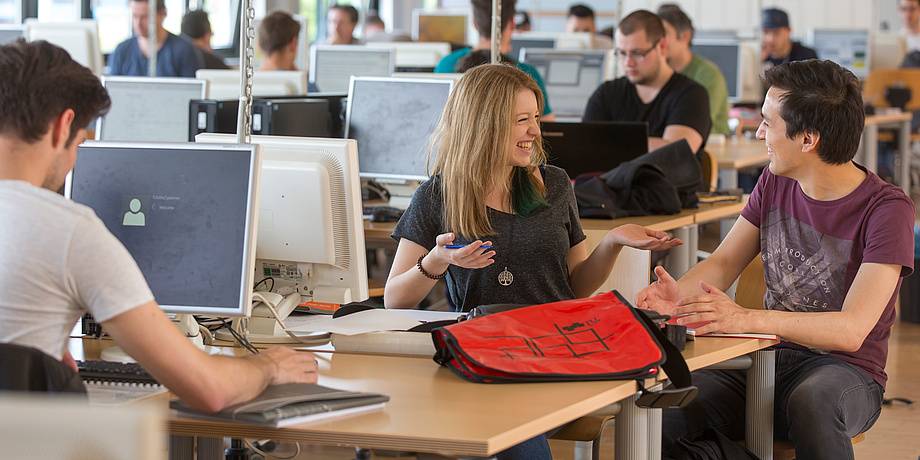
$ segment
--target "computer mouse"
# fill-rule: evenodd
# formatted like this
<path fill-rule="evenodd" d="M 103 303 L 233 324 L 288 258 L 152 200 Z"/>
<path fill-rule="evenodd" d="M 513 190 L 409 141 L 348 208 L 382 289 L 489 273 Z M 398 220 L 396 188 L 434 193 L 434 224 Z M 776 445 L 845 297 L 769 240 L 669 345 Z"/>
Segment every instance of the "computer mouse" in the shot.
<path fill-rule="evenodd" d="M 371 216 L 371 222 L 395 222 L 399 220 L 402 214 L 398 210 L 385 208 L 375 209 Z"/>

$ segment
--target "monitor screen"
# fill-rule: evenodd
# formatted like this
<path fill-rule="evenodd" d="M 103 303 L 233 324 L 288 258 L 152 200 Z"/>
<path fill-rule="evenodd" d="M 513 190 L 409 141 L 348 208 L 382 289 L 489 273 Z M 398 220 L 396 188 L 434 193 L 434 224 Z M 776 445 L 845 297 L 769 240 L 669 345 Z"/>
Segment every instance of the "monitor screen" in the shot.
<path fill-rule="evenodd" d="M 644 122 L 620 122 L 604 121 L 600 122 L 566 123 L 542 122 L 541 127 L 548 163 L 563 168 L 572 179 L 583 174 L 607 172 L 623 162 L 633 160 L 648 151 L 648 124 Z"/>
<path fill-rule="evenodd" d="M 393 50 L 385 48 L 375 48 L 356 45 L 313 45 L 310 50 L 309 81 L 316 86 L 317 91 L 328 92 L 343 92 L 348 91 L 350 77 L 355 76 L 390 76 L 394 70 Z"/>
<path fill-rule="evenodd" d="M 228 316 L 248 316 L 251 301 L 257 196 L 259 183 L 260 151 L 257 145 L 204 146 L 195 144 L 88 142 L 80 146 L 74 168 L 66 182 L 66 193 L 69 198 L 90 207 L 135 259 L 160 306 L 167 312 Z"/>
<path fill-rule="evenodd" d="M 739 41 L 730 39 L 693 39 L 692 44 L 692 52 L 712 61 L 720 70 L 725 80 L 728 92 L 729 101 L 737 103 L 740 99 L 743 80 L 741 71 L 742 65 L 741 45 Z"/>
<path fill-rule="evenodd" d="M 205 98 L 208 81 L 197 79 L 156 77 L 105 77 L 102 81 L 112 100 L 111 109 L 105 117 L 98 120 L 96 128 L 96 140 L 116 141 L 147 141 L 182 142 L 188 140 L 189 124 L 189 101 Z"/>
<path fill-rule="evenodd" d="M 868 30 L 820 30 L 810 29 L 809 34 L 809 42 L 817 54 L 819 59 L 830 60 L 850 70 L 856 77 L 863 79 L 868 76 L 869 68 L 869 57 L 870 43 Z"/>
<path fill-rule="evenodd" d="M 544 80 L 548 97 L 551 102 L 555 115 L 565 117 L 581 117 L 584 113 L 587 102 L 590 97 L 603 81 L 608 51 L 603 50 L 591 51 L 532 49 L 524 48 L 521 54 L 522 61 L 536 68 Z"/>
<path fill-rule="evenodd" d="M 429 139 L 437 124 L 455 81 L 451 79 L 429 79 L 354 77 L 349 92 L 346 125 L 346 137 L 358 141 L 361 177 L 398 180 L 427 180 L 427 159 Z"/>
<path fill-rule="evenodd" d="M 445 42 L 460 45 L 467 44 L 467 32 L 469 28 L 470 20 L 469 13 L 463 12 L 413 10 L 412 27 L 412 39 L 417 42 Z"/>
<path fill-rule="evenodd" d="M 525 48 L 536 49 L 554 49 L 556 46 L 556 39 L 548 37 L 532 37 L 534 38 L 512 36 L 511 41 L 511 51 L 509 52 L 509 56 L 517 60 L 521 60 L 521 50 Z"/>
<path fill-rule="evenodd" d="M 0 24 L 0 45 L 4 45 L 12 42 L 18 38 L 26 38 L 26 33 L 25 26 L 21 25 L 16 25 Z"/>

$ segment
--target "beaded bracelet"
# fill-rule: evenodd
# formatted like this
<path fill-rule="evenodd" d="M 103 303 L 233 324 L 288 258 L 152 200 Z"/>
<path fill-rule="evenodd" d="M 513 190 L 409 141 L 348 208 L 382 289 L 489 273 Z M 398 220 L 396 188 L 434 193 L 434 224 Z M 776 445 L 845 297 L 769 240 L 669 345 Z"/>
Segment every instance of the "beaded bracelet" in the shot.
<path fill-rule="evenodd" d="M 426 277 L 432 280 L 439 280 L 445 277 L 447 273 L 447 269 L 439 275 L 434 275 L 428 272 L 424 269 L 422 265 L 422 261 L 427 254 L 427 253 L 421 255 L 418 259 L 417 264 L 418 270 Z"/>

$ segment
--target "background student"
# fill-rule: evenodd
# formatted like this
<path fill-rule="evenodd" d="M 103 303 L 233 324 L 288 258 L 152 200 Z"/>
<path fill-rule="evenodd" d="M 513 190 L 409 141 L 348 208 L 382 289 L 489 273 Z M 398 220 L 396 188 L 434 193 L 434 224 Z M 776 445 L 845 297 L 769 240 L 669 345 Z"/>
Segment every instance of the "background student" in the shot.
<path fill-rule="evenodd" d="M 157 2 L 157 13 L 153 21 L 157 36 L 157 56 L 156 75 L 164 77 L 194 77 L 196 71 L 204 66 L 204 60 L 201 50 L 194 45 L 167 31 L 162 25 L 167 13 L 164 0 L 151 0 Z M 110 70 L 111 75 L 148 76 L 148 58 L 151 47 L 148 33 L 150 24 L 148 0 L 129 0 L 129 7 L 131 8 L 133 36 L 119 44 L 109 58 Z"/>
<path fill-rule="evenodd" d="M 266 15 L 259 24 L 259 38 L 258 45 L 262 51 L 263 57 L 260 70 L 298 70 L 294 63 L 296 59 L 298 50 L 298 36 L 302 26 L 287 12 L 276 10 Z"/>

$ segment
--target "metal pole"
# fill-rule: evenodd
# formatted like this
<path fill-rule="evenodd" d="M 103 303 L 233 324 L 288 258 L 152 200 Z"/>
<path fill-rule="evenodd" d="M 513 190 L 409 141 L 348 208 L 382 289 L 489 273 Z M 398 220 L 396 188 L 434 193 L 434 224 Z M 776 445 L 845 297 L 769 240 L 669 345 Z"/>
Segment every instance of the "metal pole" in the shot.
<path fill-rule="evenodd" d="M 492 0 L 492 13 L 491 48 L 491 63 L 495 64 L 501 62 L 501 30 L 503 26 L 501 23 L 501 0 Z"/>
<path fill-rule="evenodd" d="M 148 0 L 148 75 L 151 77 L 156 77 L 157 75 L 156 69 L 157 65 L 158 41 L 157 12 L 158 0 Z"/>

